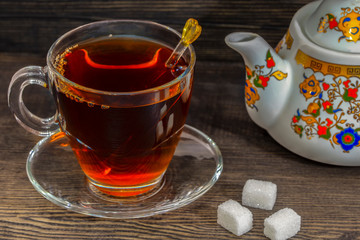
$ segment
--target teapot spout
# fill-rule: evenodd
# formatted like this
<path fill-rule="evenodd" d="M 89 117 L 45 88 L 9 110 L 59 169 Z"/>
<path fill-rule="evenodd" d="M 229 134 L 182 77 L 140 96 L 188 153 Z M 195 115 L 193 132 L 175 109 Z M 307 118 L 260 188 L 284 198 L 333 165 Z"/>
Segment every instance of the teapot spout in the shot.
<path fill-rule="evenodd" d="M 267 42 L 260 36 L 254 33 L 246 32 L 236 32 L 230 34 L 226 36 L 225 41 L 228 46 L 236 51 L 241 54 L 247 66 L 252 67 L 257 65 L 261 65 L 264 60 L 264 53 L 269 52 L 272 58 L 276 61 L 278 65 L 283 65 L 283 60 Z"/>
<path fill-rule="evenodd" d="M 248 112 L 253 121 L 263 128 L 268 130 L 277 120 L 287 102 L 290 92 L 288 75 L 289 71 L 288 62 L 280 57 L 277 53 L 263 38 L 256 34 L 244 32 L 234 32 L 225 37 L 225 41 L 227 45 L 242 55 L 244 60 L 246 69 L 245 86 L 245 99 Z"/>

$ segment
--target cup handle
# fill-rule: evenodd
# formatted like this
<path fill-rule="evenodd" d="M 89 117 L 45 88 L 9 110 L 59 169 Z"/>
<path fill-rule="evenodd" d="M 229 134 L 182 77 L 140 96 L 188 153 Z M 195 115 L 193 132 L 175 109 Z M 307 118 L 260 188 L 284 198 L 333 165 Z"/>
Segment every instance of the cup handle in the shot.
<path fill-rule="evenodd" d="M 13 113 L 18 123 L 28 131 L 36 135 L 43 136 L 48 136 L 52 134 L 58 130 L 59 126 L 56 121 L 57 114 L 55 112 L 54 116 L 47 118 L 42 118 L 35 115 L 28 110 L 23 101 L 23 90 L 28 86 L 33 84 L 41 86 L 45 88 L 50 89 L 47 80 L 47 67 L 33 66 L 27 66 L 17 71 L 13 76 L 8 89 L 8 105 L 10 109 Z"/>

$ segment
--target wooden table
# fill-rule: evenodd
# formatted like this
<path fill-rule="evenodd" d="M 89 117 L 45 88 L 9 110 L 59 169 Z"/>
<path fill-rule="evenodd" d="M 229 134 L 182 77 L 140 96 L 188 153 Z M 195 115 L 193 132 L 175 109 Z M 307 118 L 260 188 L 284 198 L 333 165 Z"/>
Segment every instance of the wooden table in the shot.
<path fill-rule="evenodd" d="M 244 95 L 244 69 L 242 57 L 227 47 L 222 39 L 229 33 L 235 31 L 249 31 L 261 34 L 274 47 L 285 33 L 295 11 L 311 0 L 267 0 L 187 1 L 38 1 L 2 0 L 0 4 L 0 143 L 0 239 L 263 239 L 263 220 L 276 211 L 285 207 L 293 208 L 302 218 L 302 230 L 292 239 L 360 239 L 360 200 L 359 181 L 360 169 L 356 167 L 337 167 L 309 161 L 290 152 L 275 142 L 267 133 L 252 122 L 245 110 Z M 87 216 L 65 210 L 44 199 L 33 187 L 26 176 L 25 163 L 28 153 L 40 138 L 27 132 L 16 123 L 7 106 L 7 87 L 14 72 L 25 65 L 44 65 L 47 50 L 55 39 L 65 32 L 79 25 L 97 20 L 116 18 L 131 18 L 151 20 L 166 24 L 181 31 L 182 26 L 189 16 L 198 19 L 204 30 L 199 40 L 194 44 L 198 57 L 192 101 L 188 123 L 210 136 L 220 147 L 224 160 L 224 170 L 219 180 L 212 189 L 196 201 L 180 209 L 163 214 L 141 219 L 127 220 L 105 219 Z M 250 208 L 254 216 L 254 226 L 252 230 L 239 238 L 218 225 L 216 211 L 219 204 L 229 199 L 241 201 L 241 192 L 245 181 L 250 178 L 271 181 L 278 185 L 278 196 L 274 209 L 269 211 Z M 45 114 L 43 110 L 51 99 L 42 90 L 31 88 L 27 92 L 26 99 L 36 113 Z"/>

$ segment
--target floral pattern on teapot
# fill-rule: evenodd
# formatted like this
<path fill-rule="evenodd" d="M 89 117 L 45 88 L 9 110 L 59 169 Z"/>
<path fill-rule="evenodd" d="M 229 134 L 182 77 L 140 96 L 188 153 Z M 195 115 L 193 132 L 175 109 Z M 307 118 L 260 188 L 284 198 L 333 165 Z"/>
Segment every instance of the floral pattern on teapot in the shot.
<path fill-rule="evenodd" d="M 290 31 L 288 28 L 287 32 L 280 42 L 278 44 L 275 49 L 275 50 L 277 53 L 282 49 L 284 45 L 286 45 L 286 49 L 291 50 L 293 43 L 294 40 L 292 36 L 291 35 Z"/>
<path fill-rule="evenodd" d="M 337 31 L 342 32 L 343 36 L 340 37 L 338 41 L 340 42 L 342 39 L 346 39 L 346 41 L 351 42 L 357 42 L 360 37 L 360 7 L 356 7 L 352 9 L 348 7 L 344 8 L 341 8 L 343 11 L 338 21 L 336 15 L 329 13 L 325 16 L 321 18 L 318 27 L 318 33 L 325 33 L 329 30 L 333 30 Z"/>
<path fill-rule="evenodd" d="M 260 99 L 260 95 L 258 89 L 264 90 L 268 86 L 270 79 L 274 78 L 280 81 L 281 80 L 287 77 L 288 74 L 280 71 L 274 71 L 274 67 L 277 65 L 269 49 L 266 54 L 266 65 L 255 65 L 255 70 L 253 70 L 248 66 L 246 66 L 246 72 L 245 93 L 245 97 L 247 105 L 251 108 L 258 110 L 255 104 Z"/>
<path fill-rule="evenodd" d="M 299 89 L 307 104 L 306 108 L 302 110 L 298 109 L 292 118 L 291 123 L 291 129 L 302 138 L 304 134 L 309 140 L 315 137 L 328 141 L 334 149 L 336 145 L 340 145 L 343 151 L 347 153 L 355 147 L 360 147 L 360 129 L 359 125 L 360 119 L 360 100 L 359 96 L 360 92 L 360 79 L 359 75 L 353 75 L 354 72 L 358 72 L 360 69 L 353 67 L 355 66 L 337 65 L 331 64 L 317 60 L 304 54 L 303 52 L 299 51 L 296 58 L 297 62 L 304 66 L 304 79 L 299 85 Z"/>

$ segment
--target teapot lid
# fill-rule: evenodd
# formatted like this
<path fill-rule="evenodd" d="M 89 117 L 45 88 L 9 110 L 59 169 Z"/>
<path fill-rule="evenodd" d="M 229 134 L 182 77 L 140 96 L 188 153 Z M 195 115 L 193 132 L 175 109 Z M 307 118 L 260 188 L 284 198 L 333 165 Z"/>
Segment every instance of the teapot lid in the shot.
<path fill-rule="evenodd" d="M 360 53 L 360 0 L 323 0 L 318 2 L 319 4 L 315 10 L 304 23 L 303 27 L 309 39 L 318 45 L 332 50 L 351 53 Z"/>

